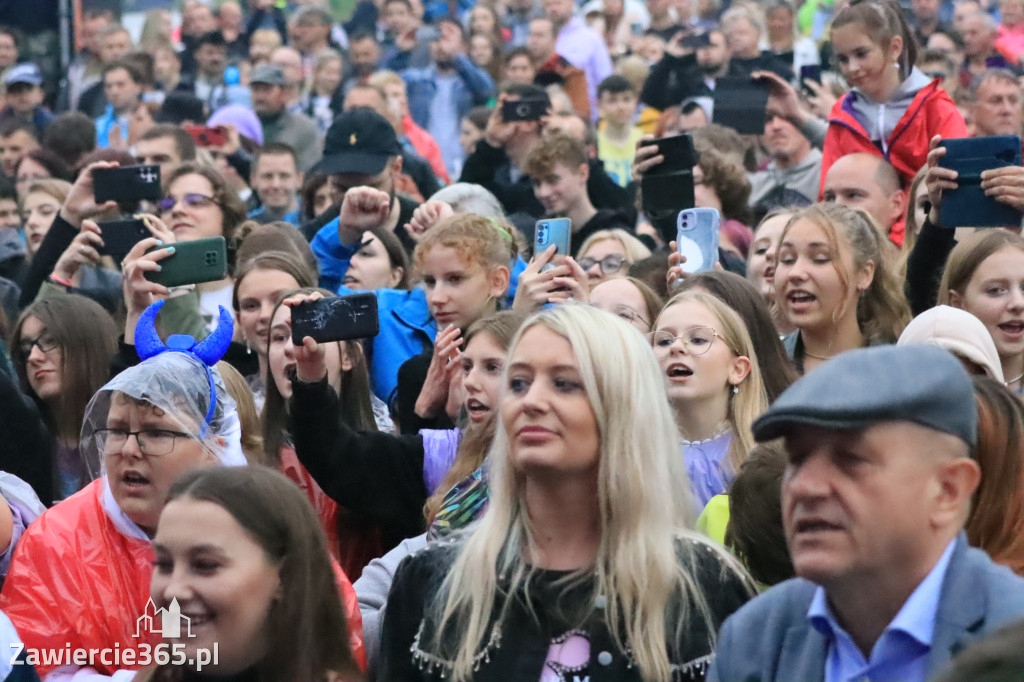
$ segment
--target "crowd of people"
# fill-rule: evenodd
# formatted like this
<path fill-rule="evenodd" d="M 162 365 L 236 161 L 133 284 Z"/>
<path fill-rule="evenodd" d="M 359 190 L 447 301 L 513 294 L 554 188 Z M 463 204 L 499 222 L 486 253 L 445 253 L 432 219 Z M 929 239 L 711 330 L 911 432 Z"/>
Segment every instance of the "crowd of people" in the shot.
<path fill-rule="evenodd" d="M 0 662 L 0 677 L 12 680 L 208 680 L 425 682 L 429 680 L 1007 681 L 1024 679 L 1024 169 L 1015 153 L 1024 132 L 1024 0 L 807 0 L 796 7 L 787 0 L 360 0 L 344 12 L 317 0 L 186 0 L 180 8 L 149 10 L 139 31 L 111 3 L 82 2 L 74 22 L 75 57 L 65 70 L 52 58 L 57 16 L 25 2 L 0 12 L 0 567 L 0 639 L 12 649 Z M 376 302 L 375 335 L 329 342 L 301 334 L 304 311 L 352 293 Z M 712 208 L 719 216 L 717 261 L 695 269 L 675 243 L 679 211 Z M 202 239 L 226 244 L 226 274 L 168 288 L 159 276 Z M 948 139 L 1010 137 L 1011 159 L 959 175 L 945 163 Z M 943 217 L 944 199 L 968 183 L 1010 217 L 1002 227 Z M 143 164 L 159 169 L 160 197 L 102 200 L 111 171 Z M 568 251 L 536 246 L 538 220 L 568 218 Z M 721 95 L 739 83 L 759 96 L 737 104 Z M 681 165 L 679 134 L 695 153 Z M 124 244 L 125 224 L 142 232 Z"/>

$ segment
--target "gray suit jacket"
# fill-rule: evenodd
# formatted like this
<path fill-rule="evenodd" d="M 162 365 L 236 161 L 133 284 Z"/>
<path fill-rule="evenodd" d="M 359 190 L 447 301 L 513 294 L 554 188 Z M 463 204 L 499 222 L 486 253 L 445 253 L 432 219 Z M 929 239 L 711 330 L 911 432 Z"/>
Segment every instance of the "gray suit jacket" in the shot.
<path fill-rule="evenodd" d="M 723 624 L 716 649 L 716 659 L 708 671 L 707 682 L 823 682 L 828 642 L 809 622 L 807 613 L 816 585 L 798 577 L 773 587 L 746 604 Z M 1024 618 L 1024 580 L 1006 568 L 995 564 L 983 551 L 968 546 L 965 535 L 960 533 L 942 587 L 932 646 L 926 666 L 929 678 L 973 640 L 1006 624 Z"/>

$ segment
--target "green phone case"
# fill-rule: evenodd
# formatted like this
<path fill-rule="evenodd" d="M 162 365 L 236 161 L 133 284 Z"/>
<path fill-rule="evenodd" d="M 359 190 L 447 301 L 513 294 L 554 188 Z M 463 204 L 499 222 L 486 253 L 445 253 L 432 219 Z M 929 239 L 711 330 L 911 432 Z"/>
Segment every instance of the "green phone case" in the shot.
<path fill-rule="evenodd" d="M 223 237 L 214 237 L 185 242 L 174 243 L 175 253 L 160 261 L 161 270 L 146 273 L 146 278 L 167 287 L 173 287 L 224 279 L 227 275 L 227 263 L 226 242 Z M 154 252 L 168 247 L 160 246 L 147 251 Z"/>

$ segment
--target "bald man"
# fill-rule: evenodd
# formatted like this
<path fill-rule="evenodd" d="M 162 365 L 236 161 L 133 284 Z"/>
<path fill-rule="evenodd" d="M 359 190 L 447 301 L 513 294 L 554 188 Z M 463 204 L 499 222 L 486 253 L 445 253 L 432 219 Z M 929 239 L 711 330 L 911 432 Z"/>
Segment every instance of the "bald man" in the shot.
<path fill-rule="evenodd" d="M 286 78 L 289 97 L 288 102 L 289 111 L 297 110 L 303 92 L 305 88 L 305 81 L 302 55 L 295 49 L 283 46 L 275 49 L 271 55 L 271 63 L 281 68 Z"/>
<path fill-rule="evenodd" d="M 833 201 L 849 207 L 862 209 L 874 218 L 889 237 L 898 245 L 902 245 L 904 229 L 903 221 L 907 203 L 907 193 L 901 186 L 898 173 L 891 165 L 880 157 L 865 153 L 855 153 L 841 157 L 835 161 L 829 169 L 824 183 L 823 196 L 825 201 Z"/>

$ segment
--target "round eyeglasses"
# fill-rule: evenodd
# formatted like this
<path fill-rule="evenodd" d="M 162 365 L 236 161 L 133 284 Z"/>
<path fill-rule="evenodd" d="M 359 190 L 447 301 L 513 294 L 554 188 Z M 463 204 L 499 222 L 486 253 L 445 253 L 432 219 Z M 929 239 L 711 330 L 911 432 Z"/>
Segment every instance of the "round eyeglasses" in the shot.
<path fill-rule="evenodd" d="M 186 433 L 161 429 L 147 429 L 136 431 L 128 431 L 121 429 L 99 429 L 92 435 L 99 451 L 105 455 L 121 454 L 130 436 L 135 436 L 140 450 L 146 456 L 161 456 L 169 453 L 174 449 L 176 438 L 195 439 L 192 435 Z"/>
<path fill-rule="evenodd" d="M 652 347 L 656 355 L 661 356 L 667 355 L 677 339 L 683 342 L 684 349 L 691 355 L 702 355 L 708 351 L 719 334 L 713 327 L 695 327 L 689 329 L 679 336 L 663 330 L 653 332 L 647 335 L 651 342 Z"/>

